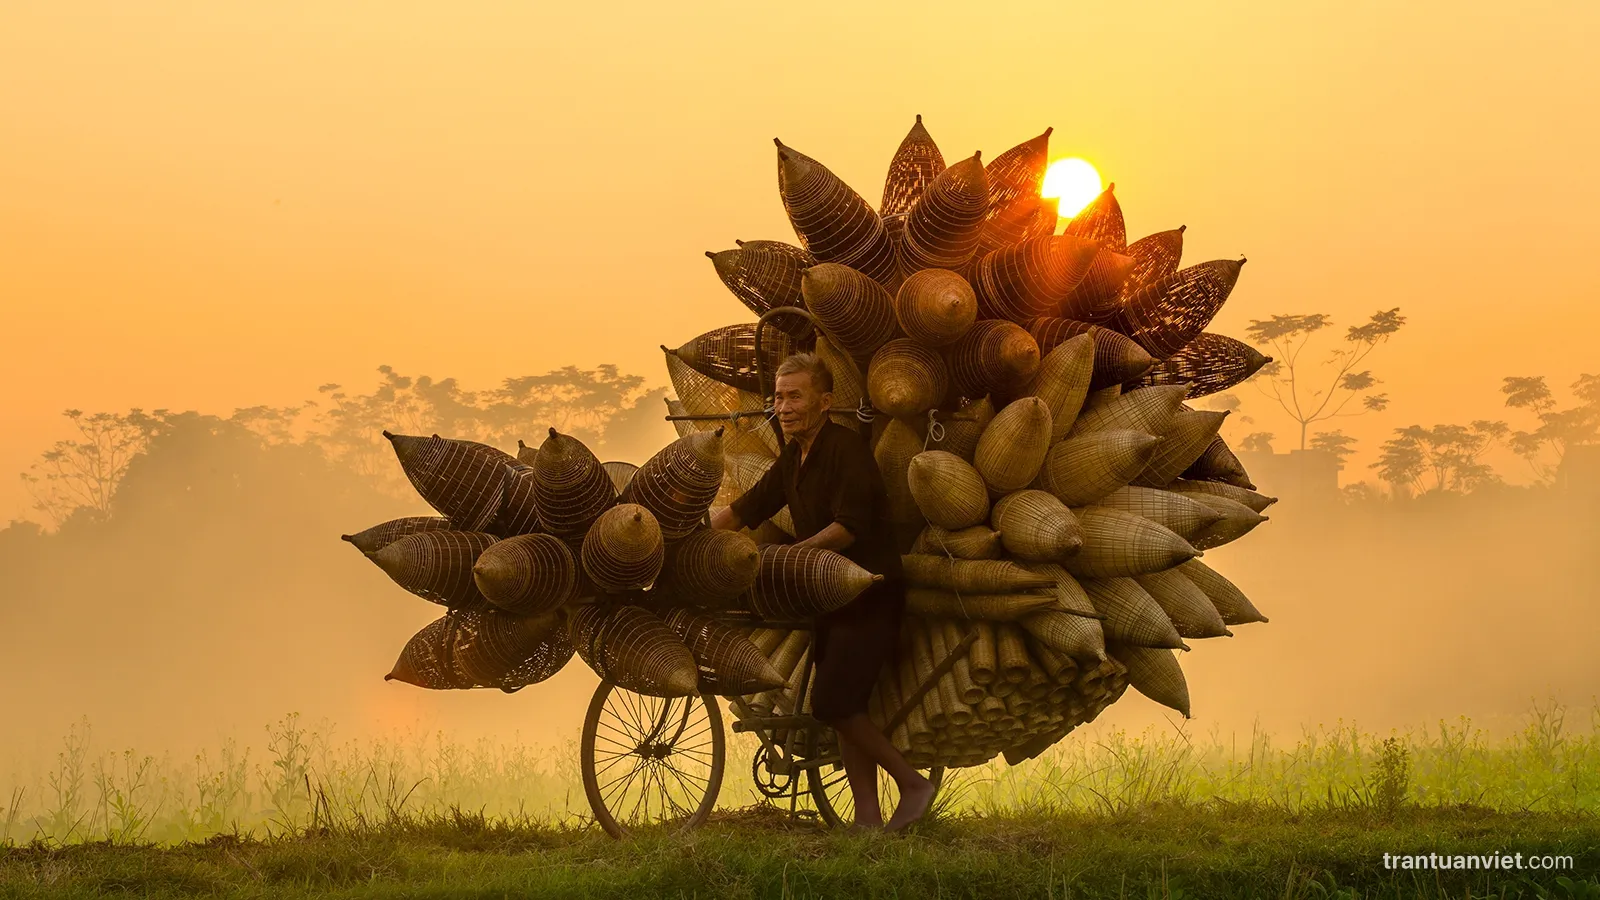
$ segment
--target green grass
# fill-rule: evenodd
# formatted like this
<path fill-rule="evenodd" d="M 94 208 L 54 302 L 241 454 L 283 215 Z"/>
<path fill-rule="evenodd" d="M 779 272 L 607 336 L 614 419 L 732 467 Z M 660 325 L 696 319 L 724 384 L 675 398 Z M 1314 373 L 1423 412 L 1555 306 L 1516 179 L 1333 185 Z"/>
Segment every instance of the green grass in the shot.
<path fill-rule="evenodd" d="M 723 812 L 700 830 L 684 835 L 645 834 L 619 844 L 592 829 L 496 821 L 465 814 L 407 817 L 376 826 L 320 829 L 261 840 L 220 836 L 203 843 L 164 848 L 99 843 L 0 850 L 0 896 L 39 898 L 95 895 L 295 897 L 299 896 L 774 897 L 1168 897 L 1600 897 L 1600 820 L 1588 813 L 1504 813 L 1466 806 L 1403 808 L 1391 814 L 1355 809 L 1294 813 L 1274 807 L 1213 802 L 1198 805 L 1160 804 L 1112 815 L 1041 809 L 1002 817 L 967 814 L 937 819 L 910 836 L 822 832 L 769 807 Z M 1572 855 L 1573 868 L 1562 871 L 1404 871 L 1383 869 L 1383 853 L 1513 853 L 1528 855 Z"/>
<path fill-rule="evenodd" d="M 686 835 L 646 833 L 621 844 L 606 837 L 590 821 L 578 779 L 576 748 L 453 743 L 441 737 L 335 742 L 291 716 L 269 729 L 264 751 L 230 745 L 184 760 L 93 748 L 87 724 L 71 732 L 51 763 L 0 794 L 0 897 L 135 895 L 350 896 L 977 897 L 1600 897 L 1600 706 L 1575 725 L 1565 708 L 1535 706 L 1517 733 L 1493 740 L 1466 721 L 1380 736 L 1343 725 L 1306 731 L 1291 743 L 1259 734 L 1239 743 L 1177 731 L 1102 731 L 1072 735 L 1038 759 L 1013 768 L 998 764 L 949 773 L 935 820 L 911 837 L 828 833 L 757 800 L 749 776 L 750 740 L 733 736 L 718 813 L 703 829 Z M 1572 869 L 1553 871 L 1410 871 L 1382 868 L 1383 853 L 1571 855 Z"/>

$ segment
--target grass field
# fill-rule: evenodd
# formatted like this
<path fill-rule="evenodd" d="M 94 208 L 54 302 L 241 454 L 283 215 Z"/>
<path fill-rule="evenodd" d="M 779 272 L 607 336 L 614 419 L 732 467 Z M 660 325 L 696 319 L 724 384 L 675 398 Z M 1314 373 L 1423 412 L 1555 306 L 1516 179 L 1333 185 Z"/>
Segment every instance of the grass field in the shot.
<path fill-rule="evenodd" d="M 1291 745 L 1260 735 L 1238 744 L 1181 733 L 1075 735 L 1031 763 L 956 771 L 947 778 L 936 818 L 911 836 L 834 834 L 758 800 L 750 784 L 748 742 L 732 744 L 720 807 L 710 824 L 690 834 L 650 833 L 618 844 L 586 818 L 574 748 L 452 744 L 440 737 L 333 743 L 290 716 L 270 730 L 264 753 L 228 746 L 185 761 L 94 749 L 86 725 L 68 736 L 52 765 L 13 781 L 0 823 L 0 897 L 119 895 L 365 896 L 960 897 L 1600 897 L 1600 707 L 1575 725 L 1567 709 L 1535 707 L 1522 732 L 1492 740 L 1465 721 L 1386 736 L 1339 726 L 1307 732 Z M 1384 854 L 1565 856 L 1559 869 L 1440 870 L 1384 868 Z"/>

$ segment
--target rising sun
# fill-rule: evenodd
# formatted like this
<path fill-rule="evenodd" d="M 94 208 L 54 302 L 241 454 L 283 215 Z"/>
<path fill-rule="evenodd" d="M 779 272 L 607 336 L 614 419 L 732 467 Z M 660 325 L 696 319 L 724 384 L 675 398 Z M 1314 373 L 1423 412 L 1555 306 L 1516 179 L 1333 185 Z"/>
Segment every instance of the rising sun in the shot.
<path fill-rule="evenodd" d="M 1101 176 L 1090 163 L 1080 158 L 1061 158 L 1049 164 L 1043 182 L 1041 193 L 1042 197 L 1059 197 L 1059 216 L 1066 218 L 1073 217 L 1103 191 Z"/>

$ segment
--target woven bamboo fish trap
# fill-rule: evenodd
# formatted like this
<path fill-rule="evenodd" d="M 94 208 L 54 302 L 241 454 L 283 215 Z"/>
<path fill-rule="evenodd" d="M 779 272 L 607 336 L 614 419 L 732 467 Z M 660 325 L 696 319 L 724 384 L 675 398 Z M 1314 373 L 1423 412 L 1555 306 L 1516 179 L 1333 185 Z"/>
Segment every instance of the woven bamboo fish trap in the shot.
<path fill-rule="evenodd" d="M 886 179 L 879 211 L 886 223 L 893 216 L 903 226 L 904 217 L 933 180 L 945 169 L 945 163 L 941 152 L 923 124 L 918 114 L 915 122 L 897 149 L 891 160 Z"/>
<path fill-rule="evenodd" d="M 433 602 L 453 608 L 485 610 L 489 603 L 474 582 L 473 567 L 478 556 L 498 539 L 488 533 L 447 530 L 431 530 L 408 535 L 368 554 L 369 558 L 404 589 Z"/>
<path fill-rule="evenodd" d="M 1128 683 L 1149 699 L 1180 712 L 1186 718 L 1190 718 L 1190 700 L 1186 682 L 1173 650 L 1113 644 L 1107 651 L 1127 668 Z"/>
<path fill-rule="evenodd" d="M 1086 578 L 1080 582 L 1104 618 L 1101 623 L 1108 646 L 1112 641 L 1140 646 L 1177 649 L 1185 646 L 1173 624 L 1159 604 L 1132 578 L 1121 577 L 1104 579 Z"/>
<path fill-rule="evenodd" d="M 1202 501 L 1220 515 L 1219 520 L 1199 535 L 1193 543 L 1197 549 L 1207 550 L 1227 544 L 1243 536 L 1268 519 L 1241 503 L 1221 496 L 1209 496 Z"/>
<path fill-rule="evenodd" d="M 988 394 L 963 405 L 953 416 L 941 423 L 942 436 L 935 435 L 930 442 L 930 447 L 951 453 L 971 463 L 982 434 L 995 415 L 995 409 Z"/>
<path fill-rule="evenodd" d="M 1130 255 L 1102 246 L 1090 265 L 1089 270 L 1076 287 L 1071 290 L 1059 306 L 1059 315 L 1069 318 L 1094 323 L 1109 322 L 1115 319 L 1121 309 L 1120 292 L 1133 270 L 1135 260 Z"/>
<path fill-rule="evenodd" d="M 1173 624 L 1181 638 L 1194 639 L 1232 635 L 1214 606 L 1202 591 L 1177 570 L 1166 571 L 1135 576 L 1135 580 L 1161 607 Z"/>
<path fill-rule="evenodd" d="M 949 390 L 949 378 L 946 363 L 936 350 L 909 338 L 898 338 L 883 344 L 873 355 L 867 374 L 868 393 L 875 408 L 896 418 L 914 418 L 925 414 L 939 403 Z"/>
<path fill-rule="evenodd" d="M 409 481 L 427 503 L 450 520 L 456 530 L 481 531 L 488 526 L 499 508 L 506 463 L 516 462 L 510 455 L 482 443 L 444 438 L 392 434 L 385 430 L 382 435 L 389 440 Z"/>
<path fill-rule="evenodd" d="M 697 371 L 711 379 L 759 395 L 762 389 L 758 376 L 755 348 L 755 323 L 744 323 L 721 327 L 698 336 L 671 352 Z M 780 330 L 775 330 L 767 336 L 762 348 L 762 365 L 767 372 L 774 372 L 785 357 L 798 350 L 807 349 L 807 344 L 794 341 Z"/>
<path fill-rule="evenodd" d="M 977 296 L 979 317 L 985 319 L 1005 319 L 1023 324 L 1037 317 L 1059 315 L 1064 299 L 1086 278 L 1100 247 L 1094 242 L 1065 235 L 1029 239 L 994 250 L 979 260 L 975 268 L 973 286 Z"/>
<path fill-rule="evenodd" d="M 840 264 L 823 263 L 804 271 L 802 279 L 802 288 L 809 308 L 837 348 L 860 360 L 869 360 L 877 349 L 896 335 L 897 329 L 892 295 L 878 282 L 859 271 Z"/>
<path fill-rule="evenodd" d="M 1040 490 L 1021 490 L 1008 495 L 995 504 L 990 521 L 1001 534 L 1002 543 L 1008 553 L 1023 560 L 1046 562 L 1062 562 L 1075 556 L 1081 549 L 1084 537 L 1076 516 L 1053 495 Z"/>
<path fill-rule="evenodd" d="M 907 582 L 912 585 L 962 593 L 991 593 L 996 594 L 1034 591 L 1044 589 L 1056 590 L 1057 582 L 1053 577 L 1032 572 L 1013 562 L 1000 560 L 963 560 L 940 555 L 922 553 L 902 555 L 902 561 Z"/>
<path fill-rule="evenodd" d="M 396 680 L 429 689 L 464 689 L 476 687 L 495 687 L 509 692 L 546 679 L 564 667 L 574 652 L 566 631 L 557 618 L 521 619 L 496 612 L 453 610 L 422 629 L 407 642 L 386 680 Z"/>
<path fill-rule="evenodd" d="M 1187 578 L 1203 591 L 1217 609 L 1226 625 L 1237 625 L 1268 621 L 1242 592 L 1229 580 L 1198 560 L 1191 560 L 1178 567 L 1176 571 Z"/>
<path fill-rule="evenodd" d="M 930 524 L 925 528 L 912 548 L 912 552 L 947 555 L 959 559 L 998 559 L 1003 556 L 1004 550 L 1001 533 L 985 525 L 981 525 L 955 530 L 949 530 Z"/>
<path fill-rule="evenodd" d="M 1171 425 L 1163 435 L 1163 441 L 1157 448 L 1148 467 L 1134 483 L 1157 488 L 1168 484 L 1194 463 L 1215 438 L 1228 415 L 1228 411 L 1200 411 L 1181 409 L 1173 417 Z"/>
<path fill-rule="evenodd" d="M 974 465 L 993 494 L 997 496 L 1024 489 L 1035 480 L 1050 448 L 1052 431 L 1051 411 L 1045 400 L 1035 396 L 1027 396 L 1012 402 L 999 412 L 984 431 L 974 455 Z"/>
<path fill-rule="evenodd" d="M 754 541 L 744 534 L 701 527 L 670 545 L 658 589 L 675 598 L 711 609 L 734 608 L 739 598 L 755 583 L 760 561 L 758 549 Z"/>
<path fill-rule="evenodd" d="M 758 574 L 748 594 L 750 608 L 762 617 L 776 619 L 801 619 L 831 611 L 848 603 L 884 576 L 871 574 L 839 553 L 818 548 L 771 545 L 761 547 Z"/>
<path fill-rule="evenodd" d="M 611 480 L 614 488 L 620 496 L 626 490 L 639 469 L 638 465 L 625 461 L 604 461 L 602 466 Z"/>
<path fill-rule="evenodd" d="M 1080 335 L 1061 343 L 1044 356 L 1039 371 L 1026 389 L 1027 394 L 1038 397 L 1046 403 L 1051 415 L 1051 442 L 1060 441 L 1068 434 L 1088 394 L 1094 366 L 1094 343 L 1088 335 Z"/>
<path fill-rule="evenodd" d="M 1183 247 L 1183 236 L 1187 226 L 1180 226 L 1179 228 L 1146 236 L 1129 245 L 1126 252 L 1134 258 L 1134 266 L 1120 292 L 1120 300 L 1123 305 L 1139 289 L 1171 276 L 1178 271 Z"/>
<path fill-rule="evenodd" d="M 1037 642 L 1055 651 L 1074 659 L 1101 660 L 1105 658 L 1105 636 L 1100 620 L 1076 615 L 1057 609 L 1046 608 L 1023 617 L 1019 622 Z"/>
<path fill-rule="evenodd" d="M 1056 233 L 1060 218 L 1059 211 L 1059 198 L 1040 198 L 1037 212 L 1023 239 L 1030 239 L 1050 236 Z"/>
<path fill-rule="evenodd" d="M 1200 495 L 1196 498 L 1204 502 L 1204 495 L 1220 496 L 1243 504 L 1258 513 L 1263 512 L 1271 505 L 1277 502 L 1277 498 L 1263 495 L 1254 491 L 1221 482 L 1209 481 L 1195 481 L 1181 478 L 1175 480 L 1166 486 L 1167 490 L 1183 494 Z"/>
<path fill-rule="evenodd" d="M 1234 586 L 1190 556 L 1242 533 L 1268 503 L 1216 433 L 1221 414 L 1186 409 L 1183 399 L 1236 383 L 1264 360 L 1244 345 L 1201 331 L 1227 294 L 1226 262 L 1180 269 L 1184 228 L 1152 234 L 1131 245 L 1113 189 L 1059 228 L 1058 201 L 1040 197 L 1049 130 L 984 164 L 978 155 L 949 167 L 919 119 L 894 156 L 878 213 L 817 161 L 779 144 L 779 189 L 800 246 L 759 240 L 708 255 L 719 278 L 746 309 L 766 318 L 758 367 L 753 324 L 717 329 L 663 354 L 676 396 L 666 401 L 680 439 L 641 467 L 600 463 L 578 441 L 553 433 L 538 450 L 519 443 L 517 462 L 485 445 L 414 437 L 395 451 L 438 515 L 388 522 L 347 538 L 376 558 L 387 553 L 397 581 L 456 608 L 409 643 L 393 677 L 430 687 L 517 687 L 547 677 L 576 652 L 603 678 L 590 717 L 638 693 L 698 699 L 701 690 L 728 696 L 742 728 L 760 733 L 769 770 L 764 792 L 781 776 L 775 760 L 806 776 L 837 743 L 810 719 L 815 678 L 806 619 L 841 608 L 880 579 L 836 552 L 792 545 L 797 527 L 787 509 L 743 532 L 710 530 L 705 513 L 728 507 L 770 471 L 782 444 L 765 401 L 775 370 L 790 351 L 814 346 L 835 376 L 829 419 L 869 434 L 902 554 L 908 609 L 892 660 L 871 691 L 866 714 L 913 765 L 946 767 L 1031 759 L 1120 698 L 1129 684 L 1187 713 L 1187 692 L 1172 649 L 1263 617 Z M 586 749 L 585 781 L 604 779 Z"/>
<path fill-rule="evenodd" d="M 1075 576 L 1093 578 L 1111 578 L 1141 574 L 1171 568 L 1199 555 L 1199 551 L 1173 531 L 1141 516 L 1115 509 L 1090 506 L 1077 511 L 1084 542 L 1079 552 L 1062 564 Z"/>
<path fill-rule="evenodd" d="M 1139 389 L 1117 396 L 1104 402 L 1086 404 L 1073 426 L 1071 434 L 1077 436 L 1101 430 L 1132 430 L 1160 436 L 1167 434 L 1171 430 L 1174 417 L 1181 410 L 1185 394 L 1182 386 L 1159 386 Z"/>
<path fill-rule="evenodd" d="M 922 516 L 928 522 L 948 530 L 958 530 L 974 526 L 987 521 L 990 509 L 988 490 L 980 474 L 970 463 L 947 451 L 932 450 L 919 453 L 909 462 L 906 476 L 909 493 Z"/>
<path fill-rule="evenodd" d="M 986 594 L 968 593 L 916 586 L 909 586 L 906 591 L 906 611 L 924 616 L 976 620 L 991 622 L 1015 620 L 1034 612 L 1049 608 L 1055 603 L 1054 594 L 1042 592 L 1019 592 Z"/>
<path fill-rule="evenodd" d="M 744 453 L 729 453 L 724 456 L 724 474 L 718 496 L 712 506 L 727 506 L 740 496 L 749 491 L 775 463 L 775 459 L 769 456 Z"/>
<path fill-rule="evenodd" d="M 758 316 L 776 308 L 789 307 L 805 308 L 801 289 L 801 274 L 804 269 L 816 264 L 818 260 L 805 250 L 782 241 L 737 241 L 737 249 L 706 253 L 719 277 L 739 301 Z M 794 338 L 805 339 L 812 330 L 809 321 L 803 317 L 779 315 L 771 321 Z"/>
<path fill-rule="evenodd" d="M 848 266 L 885 285 L 893 285 L 897 280 L 894 248 L 881 218 L 862 197 L 819 162 L 784 145 L 777 139 L 779 191 L 786 212 L 802 246 L 821 262 Z"/>
<path fill-rule="evenodd" d="M 988 207 L 978 255 L 1021 241 L 1031 236 L 1028 232 L 1038 218 L 1043 202 L 1039 196 L 1048 162 L 1048 141 L 1053 129 L 1047 128 L 1043 133 L 998 155 L 986 165 L 985 172 L 989 190 Z M 1049 209 L 1049 226 L 1052 232 L 1056 224 L 1054 204 Z"/>
<path fill-rule="evenodd" d="M 543 534 L 527 534 L 502 540 L 488 546 L 477 556 L 472 568 L 474 582 L 480 592 L 496 607 L 516 615 L 531 616 L 550 612 L 577 598 L 578 566 L 567 544 L 554 536 Z"/>
<path fill-rule="evenodd" d="M 1132 482 L 1147 466 L 1160 439 L 1143 432 L 1121 429 L 1108 429 L 1067 438 L 1051 446 L 1042 466 L 1035 486 L 1052 494 L 1069 507 L 1079 507 L 1093 503 Z"/>
<path fill-rule="evenodd" d="M 1194 582 L 1195 588 L 1200 588 L 1222 618 L 1223 625 L 1249 625 L 1255 621 L 1268 621 L 1245 594 L 1219 572 L 1197 559 L 1192 559 L 1179 566 L 1176 572 Z"/>
<path fill-rule="evenodd" d="M 1080 334 L 1088 334 L 1095 343 L 1094 367 L 1089 390 L 1098 390 L 1131 382 L 1139 378 L 1155 364 L 1156 360 L 1132 339 L 1109 328 L 1058 317 L 1040 317 L 1028 323 L 1029 332 L 1036 339 L 1041 353 L 1048 354 L 1060 344 Z"/>
<path fill-rule="evenodd" d="M 681 438 L 659 451 L 639 469 L 621 498 L 621 502 L 636 503 L 648 510 L 659 524 L 663 539 L 670 542 L 686 535 L 698 527 L 719 492 L 725 471 L 725 460 L 722 443 L 722 429 L 711 432 L 700 432 Z"/>
<path fill-rule="evenodd" d="M 1116 183 L 1112 183 L 1072 218 L 1063 230 L 1064 234 L 1099 242 L 1104 248 L 1120 253 L 1127 249 L 1125 220 L 1122 211 L 1114 193 Z"/>
<path fill-rule="evenodd" d="M 842 414 L 852 421 L 856 409 L 862 405 L 866 396 L 865 381 L 858 366 L 853 359 L 835 347 L 833 343 L 825 337 L 819 336 L 816 343 L 815 352 L 828 368 L 833 381 L 831 408 L 834 414 Z"/>
<path fill-rule="evenodd" d="M 1040 361 L 1037 343 L 1024 329 L 1012 322 L 994 319 L 981 319 L 948 350 L 953 382 L 964 397 L 975 398 L 998 392 L 1009 393 L 1019 390 L 1028 383 L 1037 371 Z"/>
<path fill-rule="evenodd" d="M 541 518 L 547 531 L 567 541 L 581 541 L 599 515 L 614 504 L 617 495 L 611 479 L 598 459 L 581 441 L 550 428 L 549 437 L 541 446 L 535 465 L 536 489 Z"/>
<path fill-rule="evenodd" d="M 972 286 L 958 272 L 932 267 L 907 276 L 894 296 L 894 308 L 898 325 L 908 337 L 927 347 L 944 347 L 957 341 L 972 327 L 977 317 L 977 300 Z"/>
<path fill-rule="evenodd" d="M 577 653 L 599 677 L 616 683 L 635 693 L 657 697 L 687 696 L 699 692 L 699 674 L 697 664 L 687 645 L 657 615 L 641 607 L 628 605 L 588 604 L 577 607 L 570 620 L 572 643 Z"/>
<path fill-rule="evenodd" d="M 1219 334 L 1203 332 L 1175 353 L 1155 366 L 1139 380 L 1141 385 L 1182 384 L 1188 388 L 1188 396 L 1192 399 L 1224 391 L 1246 381 L 1272 360 L 1245 343 Z"/>
<path fill-rule="evenodd" d="M 1212 441 L 1196 462 L 1181 474 L 1184 479 L 1199 481 L 1216 481 L 1253 491 L 1257 488 L 1249 477 L 1241 462 L 1228 446 L 1224 439 L 1219 436 Z"/>
<path fill-rule="evenodd" d="M 1170 530 L 1192 544 L 1193 539 L 1221 520 L 1221 516 L 1205 504 L 1176 493 L 1160 489 L 1129 485 L 1095 501 L 1093 505 L 1102 508 L 1120 510 L 1152 521 Z"/>
<path fill-rule="evenodd" d="M 621 503 L 609 509 L 600 516 L 589 530 L 582 543 L 581 562 L 585 572 L 597 587 L 606 592 L 620 593 L 637 590 L 647 590 L 654 586 L 663 565 L 665 552 L 662 531 L 654 515 L 644 506 L 634 503 Z"/>
<path fill-rule="evenodd" d="M 485 530 L 503 538 L 542 531 L 537 500 L 537 479 L 535 469 L 530 465 L 518 461 L 504 465 L 500 503 L 493 518 Z"/>
<path fill-rule="evenodd" d="M 946 168 L 930 182 L 908 211 L 898 252 L 901 275 L 905 276 L 927 268 L 959 269 L 965 266 L 976 251 L 988 208 L 988 183 L 979 153 Z"/>
<path fill-rule="evenodd" d="M 764 654 L 741 633 L 708 617 L 679 608 L 666 614 L 664 622 L 686 645 L 698 665 L 701 691 L 723 696 L 738 696 L 780 688 L 784 682 Z"/>
<path fill-rule="evenodd" d="M 872 452 L 884 482 L 888 499 L 889 518 L 899 527 L 909 531 L 905 543 L 923 526 L 923 516 L 909 486 L 909 470 L 913 459 L 924 450 L 925 440 L 919 429 L 900 419 L 892 419 Z"/>
<path fill-rule="evenodd" d="M 1172 275 L 1138 289 L 1122 305 L 1118 320 L 1119 329 L 1131 337 L 1158 359 L 1164 359 L 1176 353 L 1201 333 L 1224 304 L 1236 283 L 1245 260 L 1211 261 L 1182 269 Z"/>
<path fill-rule="evenodd" d="M 517 617 L 498 611 L 487 611 L 464 619 L 453 653 L 456 666 L 474 684 L 502 686 L 510 673 L 536 655 L 566 626 L 559 616 L 549 615 L 536 618 Z"/>
<path fill-rule="evenodd" d="M 364 554 L 374 552 L 403 537 L 424 531 L 451 530 L 451 522 L 447 517 L 437 516 L 411 516 L 390 520 L 353 534 L 341 535 L 341 539 L 351 543 Z"/>

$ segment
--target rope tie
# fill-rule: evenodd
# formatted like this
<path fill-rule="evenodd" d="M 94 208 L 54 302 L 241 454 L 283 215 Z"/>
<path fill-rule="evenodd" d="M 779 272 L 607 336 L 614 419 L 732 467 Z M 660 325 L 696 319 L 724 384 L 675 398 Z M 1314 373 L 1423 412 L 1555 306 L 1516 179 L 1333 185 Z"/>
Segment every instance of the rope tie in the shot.
<path fill-rule="evenodd" d="M 870 425 L 874 420 L 876 416 L 876 410 L 871 407 L 866 397 L 862 397 L 858 405 L 855 415 L 859 422 Z"/>
<path fill-rule="evenodd" d="M 943 424 L 937 420 L 934 409 L 927 412 L 928 424 L 925 435 L 923 450 L 928 450 L 930 442 L 935 443 L 942 443 L 945 438 L 945 430 Z"/>

